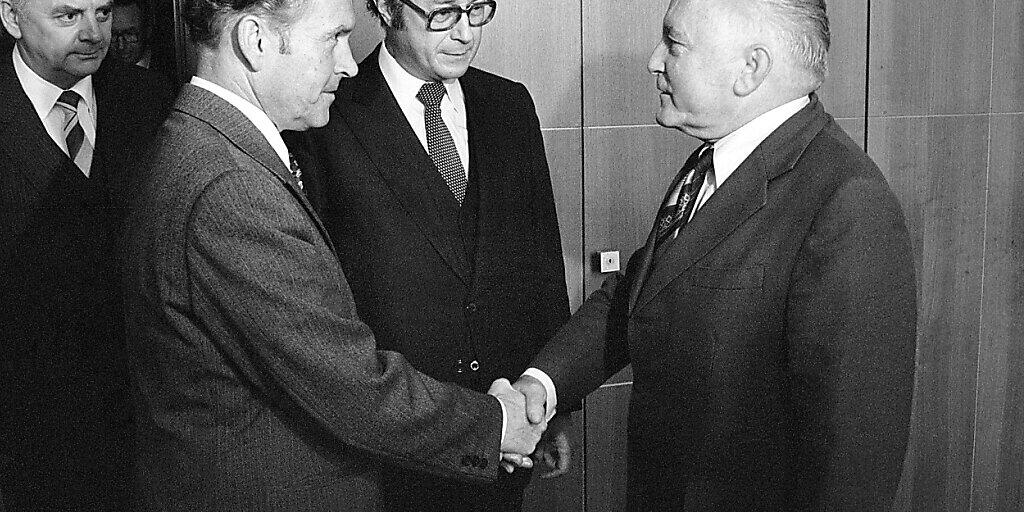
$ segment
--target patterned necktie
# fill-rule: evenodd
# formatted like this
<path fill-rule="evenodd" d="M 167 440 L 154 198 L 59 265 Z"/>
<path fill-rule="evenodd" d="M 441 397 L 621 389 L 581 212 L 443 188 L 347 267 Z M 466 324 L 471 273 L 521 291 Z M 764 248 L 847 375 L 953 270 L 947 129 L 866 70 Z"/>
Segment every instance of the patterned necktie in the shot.
<path fill-rule="evenodd" d="M 706 175 L 709 171 L 713 172 L 713 149 L 710 144 L 705 143 L 692 154 L 673 181 L 672 190 L 665 203 L 660 209 L 658 215 L 656 247 L 669 238 L 679 228 L 686 224 L 693 211 L 697 197 L 704 183 Z"/>
<path fill-rule="evenodd" d="M 297 160 L 294 155 L 289 152 L 288 156 L 290 164 L 288 169 L 295 179 L 298 185 L 299 189 L 304 191 L 304 186 L 301 177 L 302 177 L 302 173 Z"/>
<path fill-rule="evenodd" d="M 446 92 L 444 85 L 438 82 L 424 83 L 416 97 L 425 105 L 425 126 L 427 135 L 428 151 L 435 165 L 460 205 L 464 201 L 467 185 L 467 179 L 466 174 L 452 137 L 441 116 L 440 104 Z"/>
<path fill-rule="evenodd" d="M 78 117 L 78 103 L 82 99 L 79 94 L 71 90 L 66 90 L 59 96 L 53 108 L 59 108 L 64 118 L 62 128 L 69 156 L 88 177 L 91 162 L 85 161 L 91 158 L 82 151 L 83 144 L 88 144 L 85 134 Z"/>

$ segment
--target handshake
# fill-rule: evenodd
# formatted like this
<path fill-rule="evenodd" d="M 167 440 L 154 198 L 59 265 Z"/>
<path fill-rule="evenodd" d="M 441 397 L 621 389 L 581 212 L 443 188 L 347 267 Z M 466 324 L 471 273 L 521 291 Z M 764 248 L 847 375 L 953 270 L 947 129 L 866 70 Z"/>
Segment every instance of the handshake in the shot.
<path fill-rule="evenodd" d="M 529 468 L 533 467 L 532 453 L 544 461 L 554 470 L 544 476 L 557 476 L 566 472 L 569 465 L 569 445 L 562 420 L 547 436 L 543 436 L 556 410 L 547 408 L 547 393 L 542 383 L 531 376 L 523 376 L 514 385 L 504 378 L 498 379 L 493 382 L 488 392 L 503 404 L 506 415 L 506 423 L 504 436 L 500 449 L 502 453 L 501 466 L 510 473 L 517 467 Z"/>

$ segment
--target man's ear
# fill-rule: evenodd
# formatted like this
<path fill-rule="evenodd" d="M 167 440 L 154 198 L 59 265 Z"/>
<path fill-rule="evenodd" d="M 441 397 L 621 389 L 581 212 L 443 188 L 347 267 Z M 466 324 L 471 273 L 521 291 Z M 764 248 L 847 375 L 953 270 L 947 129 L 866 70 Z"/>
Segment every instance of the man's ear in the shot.
<path fill-rule="evenodd" d="M 375 0 L 377 11 L 385 25 L 391 28 L 393 18 L 392 14 L 389 8 L 387 0 Z"/>
<path fill-rule="evenodd" d="M 244 15 L 237 21 L 233 35 L 233 44 L 244 62 L 250 70 L 255 72 L 260 70 L 264 67 L 266 58 L 269 52 L 277 51 L 276 34 L 271 30 L 268 22 L 255 15 Z"/>
<path fill-rule="evenodd" d="M 753 45 L 746 49 L 743 67 L 739 76 L 734 83 L 734 93 L 738 96 L 744 97 L 752 93 L 760 87 L 771 71 L 773 64 L 773 58 L 769 48 L 762 45 Z"/>
<path fill-rule="evenodd" d="M 3 27 L 16 39 L 21 39 L 21 33 L 19 21 L 19 16 L 13 5 L 11 0 L 0 0 L 0 20 L 2 20 Z"/>

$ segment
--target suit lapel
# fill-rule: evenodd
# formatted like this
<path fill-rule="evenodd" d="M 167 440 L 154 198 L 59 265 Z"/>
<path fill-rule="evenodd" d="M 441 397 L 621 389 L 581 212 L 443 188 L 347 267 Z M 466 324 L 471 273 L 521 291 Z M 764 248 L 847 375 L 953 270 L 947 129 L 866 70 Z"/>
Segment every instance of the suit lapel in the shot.
<path fill-rule="evenodd" d="M 5 141 L 0 146 L 0 154 L 5 162 L 14 162 L 20 165 L 4 165 L 5 168 L 13 169 L 27 186 L 37 194 L 43 193 L 47 188 L 52 178 L 52 173 L 58 170 L 77 171 L 73 163 L 48 134 L 42 122 L 38 117 L 28 97 L 23 90 L 15 72 L 11 56 L 12 46 L 0 44 L 0 98 L 5 98 L 0 104 L 0 140 Z M 84 180 L 84 175 L 79 173 Z"/>
<path fill-rule="evenodd" d="M 464 250 L 459 226 L 460 214 L 457 203 L 420 142 L 383 78 L 378 63 L 379 47 L 361 63 L 360 72 L 353 80 L 351 102 L 337 102 L 334 113 L 351 126 L 351 131 L 359 141 L 381 176 L 395 195 L 395 199 L 407 210 L 411 219 L 418 223 L 428 241 L 464 283 L 469 284 L 471 280 L 471 267 Z"/>
<path fill-rule="evenodd" d="M 187 83 L 182 89 L 174 108 L 209 124 L 219 132 L 241 151 L 257 162 L 266 170 L 274 175 L 291 193 L 303 207 L 332 251 L 336 253 L 334 246 L 319 217 L 306 197 L 300 190 L 296 181 L 267 140 L 243 114 L 223 99 L 208 91 Z"/>
<path fill-rule="evenodd" d="M 645 259 L 651 267 L 649 275 L 631 296 L 629 311 L 645 306 L 665 287 L 721 243 L 743 223 L 766 204 L 768 182 L 792 169 L 812 139 L 824 126 L 828 118 L 812 93 L 811 103 L 785 122 L 760 144 L 721 187 L 710 198 L 674 240 L 666 242 L 657 255 L 652 254 L 653 241 L 649 240 L 645 250 Z"/>
<path fill-rule="evenodd" d="M 499 243 L 493 243 L 491 238 L 501 232 L 501 226 L 509 218 L 507 212 L 522 206 L 513 205 L 508 184 L 513 181 L 506 175 L 514 171 L 511 166 L 516 164 L 504 161 L 500 143 L 508 139 L 509 134 L 501 132 L 510 124 L 494 122 L 502 115 L 493 108 L 495 102 L 489 98 L 488 91 L 479 86 L 476 76 L 477 71 L 471 68 L 460 80 L 464 94 L 469 138 L 470 167 L 471 179 L 475 179 L 478 191 L 475 254 L 476 266 L 487 265 L 486 258 L 490 255 L 486 248 L 503 246 Z"/>

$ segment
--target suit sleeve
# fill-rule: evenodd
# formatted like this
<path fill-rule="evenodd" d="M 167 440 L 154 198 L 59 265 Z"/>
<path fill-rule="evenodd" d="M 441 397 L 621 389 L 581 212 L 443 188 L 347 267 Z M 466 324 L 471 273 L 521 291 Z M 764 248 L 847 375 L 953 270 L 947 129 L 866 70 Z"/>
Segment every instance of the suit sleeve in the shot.
<path fill-rule="evenodd" d="M 802 466 L 816 469 L 800 476 L 797 486 L 821 487 L 828 510 L 888 510 L 896 493 L 908 438 L 914 370 L 916 317 L 914 268 L 909 240 L 900 207 L 883 180 L 859 178 L 843 185 L 818 213 L 799 257 L 789 295 L 787 312 L 789 360 L 793 377 L 792 392 L 799 457 L 813 462 Z"/>
<path fill-rule="evenodd" d="M 643 252 L 638 249 L 630 259 L 625 273 L 616 273 L 606 279 L 600 288 L 592 294 L 536 357 L 531 365 L 546 373 L 553 381 L 558 398 L 558 411 L 565 412 L 579 409 L 585 396 L 596 389 L 609 378 L 629 364 L 627 337 L 629 292 Z"/>
<path fill-rule="evenodd" d="M 273 399 L 282 400 L 323 427 L 337 441 L 402 466 L 454 478 L 488 480 L 496 478 L 502 423 L 501 405 L 494 398 L 438 382 L 415 371 L 399 353 L 377 350 L 375 340 L 368 327 L 357 318 L 350 293 L 336 261 L 298 201 L 273 176 L 235 171 L 221 175 L 201 193 L 189 218 L 187 262 L 193 307 L 215 312 L 203 316 L 216 346 L 252 384 Z"/>

